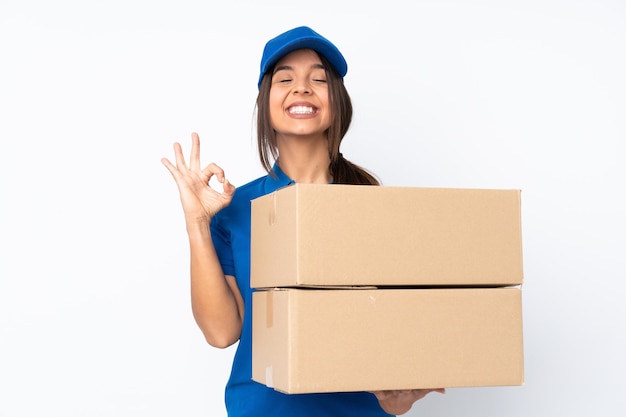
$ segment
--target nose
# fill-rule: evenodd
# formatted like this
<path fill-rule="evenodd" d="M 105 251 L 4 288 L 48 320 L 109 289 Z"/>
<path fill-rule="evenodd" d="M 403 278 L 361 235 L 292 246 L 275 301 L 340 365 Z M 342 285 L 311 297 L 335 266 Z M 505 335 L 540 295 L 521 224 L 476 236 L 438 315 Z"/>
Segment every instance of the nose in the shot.
<path fill-rule="evenodd" d="M 305 94 L 309 94 L 311 93 L 311 89 L 310 84 L 307 79 L 303 78 L 299 78 L 301 79 L 298 79 L 294 86 L 294 90 L 293 91 L 294 93 Z"/>

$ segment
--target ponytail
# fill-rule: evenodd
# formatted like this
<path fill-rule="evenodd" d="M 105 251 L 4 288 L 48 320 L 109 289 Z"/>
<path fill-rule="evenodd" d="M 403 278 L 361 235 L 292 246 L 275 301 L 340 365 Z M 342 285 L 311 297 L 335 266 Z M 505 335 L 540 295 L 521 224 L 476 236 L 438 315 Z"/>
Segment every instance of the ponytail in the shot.
<path fill-rule="evenodd" d="M 369 185 L 380 185 L 379 180 L 374 175 L 363 168 L 345 159 L 341 153 L 338 153 L 330 165 L 330 172 L 333 178 L 333 183 L 338 184 Z"/>

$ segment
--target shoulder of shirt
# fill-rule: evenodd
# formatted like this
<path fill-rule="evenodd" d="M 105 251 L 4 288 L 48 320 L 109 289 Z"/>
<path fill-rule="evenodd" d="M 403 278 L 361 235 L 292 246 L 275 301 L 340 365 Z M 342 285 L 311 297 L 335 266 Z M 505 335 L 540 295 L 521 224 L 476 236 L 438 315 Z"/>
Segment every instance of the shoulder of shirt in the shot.
<path fill-rule="evenodd" d="M 242 200 L 248 201 L 266 194 L 266 185 L 267 181 L 272 179 L 268 175 L 264 175 L 236 188 L 235 194 L 232 200 Z"/>
<path fill-rule="evenodd" d="M 263 185 L 263 177 L 261 177 L 240 186 L 236 186 L 235 193 L 230 203 L 216 214 L 211 224 L 211 228 L 218 227 L 225 227 L 225 225 L 230 224 L 236 219 L 249 216 L 250 206 L 250 201 L 262 195 Z"/>
<path fill-rule="evenodd" d="M 258 198 L 271 192 L 278 188 L 278 182 L 268 174 L 255 179 L 241 186 L 237 186 L 232 200 L 229 205 L 218 213 L 217 217 L 228 217 L 240 215 L 244 215 L 250 211 L 250 201 Z"/>

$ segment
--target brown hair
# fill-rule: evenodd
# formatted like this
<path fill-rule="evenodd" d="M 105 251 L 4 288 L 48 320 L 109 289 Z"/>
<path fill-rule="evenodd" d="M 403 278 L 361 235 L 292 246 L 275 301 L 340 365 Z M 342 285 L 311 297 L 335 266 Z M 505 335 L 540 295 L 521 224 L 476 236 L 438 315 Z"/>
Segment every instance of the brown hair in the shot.
<path fill-rule="evenodd" d="M 323 55 L 319 56 L 325 68 L 329 91 L 329 100 L 331 108 L 331 122 L 327 134 L 330 163 L 329 169 L 334 183 L 341 184 L 374 185 L 380 184 L 374 175 L 363 168 L 345 159 L 340 151 L 340 144 L 350 125 L 352 117 L 352 106 L 350 97 L 341 78 Z M 265 73 L 260 85 L 256 103 L 257 111 L 257 132 L 259 156 L 262 165 L 268 173 L 272 173 L 272 161 L 278 159 L 278 152 L 275 132 L 271 124 L 269 110 L 269 97 L 273 68 Z"/>

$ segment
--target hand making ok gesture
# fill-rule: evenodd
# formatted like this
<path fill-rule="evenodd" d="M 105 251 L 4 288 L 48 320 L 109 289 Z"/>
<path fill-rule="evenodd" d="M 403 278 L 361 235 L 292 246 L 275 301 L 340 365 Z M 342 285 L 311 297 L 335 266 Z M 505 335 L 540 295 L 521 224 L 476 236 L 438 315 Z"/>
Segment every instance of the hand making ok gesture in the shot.
<path fill-rule="evenodd" d="M 235 192 L 235 188 L 225 177 L 223 169 L 212 163 L 201 169 L 200 162 L 200 143 L 198 133 L 192 133 L 192 146 L 190 156 L 189 167 L 186 163 L 180 143 L 174 143 L 174 148 L 176 165 L 172 164 L 167 158 L 162 158 L 161 161 L 173 176 L 178 188 L 185 217 L 187 224 L 196 223 L 208 223 L 214 215 L 229 204 Z M 208 185 L 213 175 L 222 185 L 224 191 L 220 192 Z"/>

